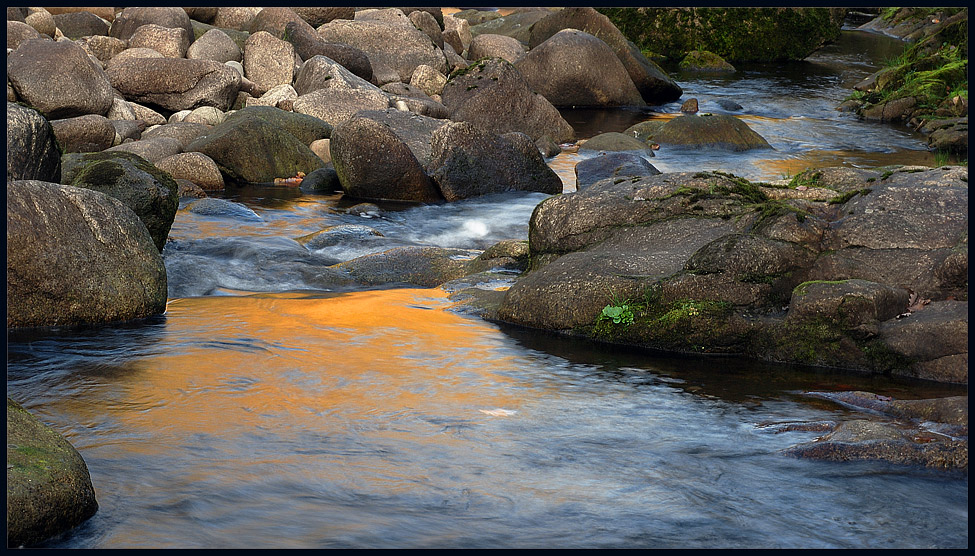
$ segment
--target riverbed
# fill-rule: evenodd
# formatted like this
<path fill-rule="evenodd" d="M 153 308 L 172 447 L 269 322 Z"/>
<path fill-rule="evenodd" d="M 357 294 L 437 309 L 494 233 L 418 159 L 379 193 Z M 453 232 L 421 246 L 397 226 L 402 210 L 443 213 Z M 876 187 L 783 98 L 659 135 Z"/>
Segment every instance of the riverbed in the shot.
<path fill-rule="evenodd" d="M 778 430 L 776 423 L 840 419 L 850 411 L 803 394 L 808 391 L 863 390 L 904 399 L 966 394 L 963 388 L 728 358 L 681 357 L 619 349 L 491 323 L 464 314 L 441 288 L 334 288 L 314 272 L 317 267 L 403 244 L 483 249 L 500 239 L 527 238 L 528 217 L 546 194 L 510 193 L 440 205 L 382 205 L 383 213 L 368 219 L 343 212 L 355 201 L 291 189 L 242 188 L 221 195 L 255 215 L 247 219 L 201 215 L 180 209 L 165 251 L 170 297 L 165 315 L 127 325 L 8 335 L 8 394 L 68 438 L 88 463 L 100 509 L 87 523 L 44 546 L 62 548 L 960 548 L 968 545 L 968 476 L 871 462 L 838 463 L 791 459 L 779 452 L 822 433 Z M 725 170 L 753 180 L 782 179 L 810 166 L 934 165 L 923 137 L 906 128 L 864 122 L 835 109 L 853 85 L 899 51 L 893 39 L 847 30 L 838 42 L 802 63 L 742 67 L 734 76 L 715 78 L 675 75 L 688 97 L 699 98 L 702 111 L 722 112 L 715 100 L 732 99 L 744 108 L 736 114 L 767 139 L 775 149 L 755 154 L 683 151 L 662 147 L 651 161 L 661 171 Z M 642 110 L 565 111 L 580 139 L 677 112 L 678 103 Z M 294 239 L 335 224 L 367 224 L 383 236 L 310 251 Z M 586 155 L 568 151 L 550 161 L 570 193 L 575 187 L 572 167 Z"/>

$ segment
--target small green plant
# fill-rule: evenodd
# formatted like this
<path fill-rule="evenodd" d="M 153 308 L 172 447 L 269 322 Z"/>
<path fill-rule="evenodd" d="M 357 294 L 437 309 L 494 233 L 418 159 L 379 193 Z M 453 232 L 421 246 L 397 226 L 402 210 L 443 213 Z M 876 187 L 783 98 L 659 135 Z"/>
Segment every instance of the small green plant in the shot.
<path fill-rule="evenodd" d="M 604 308 L 598 319 L 600 321 L 611 321 L 615 324 L 619 324 L 628 325 L 633 323 L 634 319 L 634 315 L 629 305 L 627 304 L 617 306 L 608 305 Z"/>

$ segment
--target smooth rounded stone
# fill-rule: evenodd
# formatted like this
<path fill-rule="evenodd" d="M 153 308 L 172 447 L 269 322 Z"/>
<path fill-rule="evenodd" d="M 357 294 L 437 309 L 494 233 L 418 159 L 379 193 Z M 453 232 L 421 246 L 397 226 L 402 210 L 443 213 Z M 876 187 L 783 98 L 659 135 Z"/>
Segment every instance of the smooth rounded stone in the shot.
<path fill-rule="evenodd" d="M 620 152 L 613 152 L 582 160 L 575 167 L 576 185 L 578 189 L 583 189 L 601 180 L 609 178 L 656 175 L 662 173 L 643 157 L 634 153 Z"/>
<path fill-rule="evenodd" d="M 450 118 L 455 121 L 467 121 L 482 129 L 499 134 L 514 131 L 525 133 L 535 140 L 545 135 L 560 143 L 571 140 L 574 136 L 573 128 L 547 99 L 533 90 L 519 71 L 510 63 L 498 57 L 480 61 L 450 78 L 444 88 L 442 95 L 443 103 L 450 112 Z"/>
<path fill-rule="evenodd" d="M 525 77 L 531 89 L 542 95 L 556 106 L 645 106 L 646 104 L 627 73 L 626 69 L 606 43 L 593 36 L 578 30 L 566 29 L 557 33 L 547 40 L 531 50 L 514 65 Z"/>
<path fill-rule="evenodd" d="M 282 84 L 269 89 L 266 93 L 257 98 L 250 97 L 245 100 L 245 107 L 256 106 L 267 106 L 278 107 L 284 109 L 285 103 L 293 108 L 293 102 L 298 99 L 298 94 L 294 88 L 289 84 Z"/>
<path fill-rule="evenodd" d="M 264 220 L 259 215 L 249 208 L 242 204 L 222 199 L 208 197 L 191 202 L 184 207 L 186 211 L 203 216 L 223 218 L 245 221 L 251 221 L 255 222 Z"/>
<path fill-rule="evenodd" d="M 318 139 L 310 143 L 309 147 L 321 160 L 327 164 L 331 161 L 331 157 L 329 149 L 330 139 Z"/>
<path fill-rule="evenodd" d="M 211 23 L 215 27 L 232 29 L 242 31 L 249 31 L 255 19 L 263 8 L 257 7 L 228 7 L 222 6 L 217 9 L 217 13 Z"/>
<path fill-rule="evenodd" d="M 417 65 L 428 65 L 444 74 L 448 68 L 443 51 L 436 47 L 425 33 L 413 27 L 390 25 L 375 21 L 360 21 L 334 20 L 316 29 L 319 35 L 327 42 L 334 42 L 347 44 L 364 52 L 369 58 L 373 66 L 373 77 L 376 77 L 376 65 L 382 65 L 391 68 L 396 72 L 399 81 L 408 82 Z"/>
<path fill-rule="evenodd" d="M 736 102 L 730 100 L 724 99 L 718 99 L 714 101 L 721 108 L 728 111 L 736 112 L 744 110 L 742 106 Z"/>
<path fill-rule="evenodd" d="M 347 121 L 363 110 L 381 110 L 389 107 L 389 98 L 379 90 L 357 89 L 318 89 L 307 94 L 301 95 L 293 103 L 294 112 L 313 116 L 322 120 L 333 126 L 337 126 Z"/>
<path fill-rule="evenodd" d="M 261 91 L 266 91 L 278 85 L 285 84 L 291 84 L 294 76 L 294 47 L 288 42 L 277 38 L 265 31 L 260 31 L 250 35 L 245 44 L 243 63 L 246 77 L 255 83 Z"/>
<path fill-rule="evenodd" d="M 438 119 L 447 119 L 449 116 L 449 112 L 446 107 L 432 97 L 429 99 L 424 99 L 410 96 L 404 97 L 396 95 L 389 95 L 389 104 L 398 111 L 405 112 L 410 112 L 422 116 Z M 440 95 L 434 95 L 435 97 Z"/>
<path fill-rule="evenodd" d="M 286 27 L 284 37 L 294 46 L 296 53 L 301 59 L 306 61 L 320 55 L 333 60 L 364 80 L 372 82 L 373 76 L 372 64 L 368 56 L 361 50 L 345 44 L 327 42 L 312 28 L 299 22 L 289 22 Z"/>
<path fill-rule="evenodd" d="M 231 122 L 243 118 L 257 117 L 290 134 L 306 145 L 320 139 L 326 139 L 331 136 L 332 127 L 322 120 L 311 116 L 291 112 L 272 107 L 259 106 L 245 108 L 228 115 L 227 121 Z"/>
<path fill-rule="evenodd" d="M 353 7 L 292 7 L 291 9 L 310 25 L 317 28 L 317 27 L 336 19 L 345 19 L 350 20 L 354 19 L 355 12 Z"/>
<path fill-rule="evenodd" d="M 411 112 L 390 108 L 382 110 L 371 110 L 358 112 L 357 117 L 366 118 L 377 121 L 390 128 L 399 139 L 404 142 L 422 166 L 427 167 L 431 159 L 431 138 L 434 132 L 449 122 L 447 120 L 427 117 Z"/>
<path fill-rule="evenodd" d="M 433 96 L 429 95 L 419 88 L 410 84 L 399 82 L 385 84 L 380 87 L 381 90 L 395 97 L 406 97 L 415 98 L 427 101 L 437 102 Z"/>
<path fill-rule="evenodd" d="M 652 136 L 652 140 L 659 143 L 682 147 L 709 148 L 725 149 L 737 152 L 754 149 L 772 149 L 767 141 L 737 118 L 723 114 L 710 114 L 708 115 L 686 115 L 669 120 Z"/>
<path fill-rule="evenodd" d="M 637 151 L 646 156 L 655 156 L 651 148 L 647 143 L 632 136 L 617 132 L 608 132 L 596 136 L 584 142 L 579 148 L 580 152 L 585 150 L 610 152 L 621 151 Z"/>
<path fill-rule="evenodd" d="M 417 28 L 424 32 L 433 42 L 438 48 L 443 49 L 444 42 L 441 27 L 434 16 L 428 12 L 421 10 L 416 10 L 408 14 L 409 21 Z"/>
<path fill-rule="evenodd" d="M 243 66 L 241 63 L 233 60 L 225 62 L 225 65 L 233 69 L 240 75 L 243 80 L 245 74 Z"/>
<path fill-rule="evenodd" d="M 97 512 L 98 506 L 88 470 L 83 458 L 63 436 L 40 421 L 11 399 L 7 398 L 7 546 L 11 548 L 35 545 L 82 523 Z"/>
<path fill-rule="evenodd" d="M 62 14 L 82 12 L 89 12 L 110 23 L 115 19 L 115 9 L 112 7 L 47 7 L 45 9 L 55 16 Z"/>
<path fill-rule="evenodd" d="M 526 54 L 526 49 L 518 40 L 508 36 L 493 34 L 479 34 L 473 38 L 468 50 L 468 57 L 473 60 L 476 60 L 487 57 L 494 58 L 503 58 L 509 62 L 514 63 Z"/>
<path fill-rule="evenodd" d="M 563 186 L 560 178 L 546 163 L 530 138 L 525 134 L 516 132 L 500 135 L 482 131 L 469 122 L 451 122 L 437 129 L 431 137 L 431 160 L 427 167 L 429 174 L 436 183 L 445 199 L 450 202 L 471 197 L 508 191 L 533 191 L 552 194 L 561 193 Z"/>
<path fill-rule="evenodd" d="M 471 43 L 473 36 L 469 22 L 463 19 L 457 18 L 447 14 L 444 18 L 444 29 L 442 35 L 445 43 L 449 43 L 456 53 L 461 53 L 465 52 Z"/>
<path fill-rule="evenodd" d="M 27 8 L 23 7 L 19 7 L 7 6 L 7 21 L 15 21 L 23 23 L 28 13 Z"/>
<path fill-rule="evenodd" d="M 112 86 L 128 100 L 160 107 L 165 110 L 174 111 L 196 108 L 200 106 L 213 106 L 224 111 L 230 109 L 240 87 L 241 77 L 234 69 L 215 61 L 161 58 L 148 65 L 139 60 L 127 60 L 116 64 L 114 60 L 110 63 L 107 71 Z"/>
<path fill-rule="evenodd" d="M 148 139 L 160 137 L 171 137 L 176 139 L 180 142 L 181 150 L 186 151 L 187 146 L 197 138 L 207 133 L 211 129 L 204 124 L 184 122 L 175 122 L 157 126 L 158 127 L 146 130 L 142 135 L 143 139 Z"/>
<path fill-rule="evenodd" d="M 23 43 L 7 57 L 7 77 L 18 96 L 47 117 L 57 119 L 89 114 L 104 115 L 110 108 L 114 97 L 110 81 L 104 70 L 90 58 L 82 47 L 72 41 L 60 42 L 33 38 Z"/>
<path fill-rule="evenodd" d="M 7 180 L 23 180 L 60 181 L 61 173 L 61 154 L 51 124 L 38 111 L 13 103 L 7 102 Z"/>
<path fill-rule="evenodd" d="M 386 8 L 382 9 L 370 8 L 356 11 L 353 19 L 356 21 L 376 21 L 386 23 L 391 25 L 412 26 L 412 23 L 403 11 L 397 8 Z"/>
<path fill-rule="evenodd" d="M 359 203 L 345 210 L 346 214 L 368 218 L 378 217 L 383 215 L 383 211 L 376 205 L 372 203 Z"/>
<path fill-rule="evenodd" d="M 129 39 L 129 48 L 150 48 L 169 58 L 184 58 L 194 35 L 183 28 L 173 28 L 152 24 L 146 24 L 136 29 Z"/>
<path fill-rule="evenodd" d="M 382 95 L 381 90 L 373 84 L 352 72 L 337 62 L 323 55 L 316 55 L 304 62 L 295 76 L 294 86 L 296 91 L 299 95 L 305 95 L 320 89 L 327 89 L 360 90 Z"/>
<path fill-rule="evenodd" d="M 7 48 L 16 50 L 20 45 L 29 40 L 34 39 L 42 39 L 42 35 L 37 30 L 23 22 L 7 20 Z"/>
<path fill-rule="evenodd" d="M 186 59 L 204 59 L 217 61 L 223 63 L 230 61 L 239 62 L 243 60 L 243 54 L 235 42 L 225 32 L 215 28 L 207 31 L 192 43 L 186 51 Z"/>
<path fill-rule="evenodd" d="M 112 146 L 119 145 L 124 139 L 131 139 L 136 141 L 141 139 L 141 135 L 146 126 L 144 122 L 132 120 L 114 120 L 110 119 L 109 121 L 115 132 L 116 136 Z"/>
<path fill-rule="evenodd" d="M 251 35 L 263 31 L 269 33 L 279 39 L 287 40 L 287 24 L 293 23 L 307 30 L 314 32 L 314 28 L 306 22 L 295 12 L 292 9 L 284 7 L 265 7 L 258 14 L 253 21 L 249 29 Z"/>
<path fill-rule="evenodd" d="M 534 141 L 536 146 L 544 157 L 548 158 L 556 156 L 562 152 L 559 144 L 555 142 L 552 138 L 544 134 L 543 136 Z"/>
<path fill-rule="evenodd" d="M 234 113 L 226 121 L 195 140 L 185 150 L 189 152 L 202 152 L 217 163 L 225 177 L 235 182 L 250 183 L 273 183 L 276 178 L 287 178 L 295 176 L 300 172 L 307 174 L 325 164 L 308 148 L 306 143 L 279 125 L 275 125 L 260 116 L 260 110 L 266 107 L 251 107 Z M 284 115 L 294 115 L 275 108 L 267 107 L 268 111 L 277 111 Z"/>
<path fill-rule="evenodd" d="M 342 188 L 337 174 L 331 162 L 327 162 L 325 167 L 316 170 L 306 175 L 299 186 L 302 192 L 323 193 L 341 192 Z"/>
<path fill-rule="evenodd" d="M 173 222 L 178 205 L 177 186 L 169 174 L 160 170 L 149 161 L 131 152 L 106 150 L 100 153 L 81 154 L 78 158 L 67 185 L 98 191 L 119 200 L 133 211 L 144 224 L 157 248 L 161 253 Z M 157 139 L 154 141 L 173 141 L 169 139 Z"/>
<path fill-rule="evenodd" d="M 625 68 L 630 78 L 645 101 L 651 104 L 661 104 L 677 100 L 682 94 L 682 89 L 654 62 L 648 59 L 634 43 L 626 38 L 609 18 L 590 7 L 570 7 L 550 14 L 532 24 L 530 28 L 530 36 L 525 42 L 533 49 L 560 31 L 566 29 L 576 29 L 592 35 L 606 43 L 613 51 Z"/>
<path fill-rule="evenodd" d="M 107 36 L 98 35 L 94 36 L 87 36 L 78 41 L 99 60 L 105 66 L 113 58 L 128 48 L 127 43 L 123 40 Z M 80 13 L 88 13 L 86 12 L 77 12 Z"/>
<path fill-rule="evenodd" d="M 168 173 L 175 179 L 183 179 L 191 181 L 205 191 L 223 190 L 225 186 L 223 177 L 216 163 L 206 155 L 196 152 L 174 154 L 155 163 L 156 167 Z"/>
<path fill-rule="evenodd" d="M 179 140 L 173 138 L 159 137 L 153 138 L 144 138 L 137 141 L 127 142 L 105 149 L 105 152 L 126 152 L 135 154 L 149 162 L 153 163 L 178 153 L 182 151 L 182 145 Z"/>
<path fill-rule="evenodd" d="M 365 117 L 355 116 L 337 125 L 333 130 L 330 143 L 332 162 L 340 180 L 343 190 L 351 197 L 372 200 L 385 200 L 435 202 L 443 199 L 412 151 L 393 131 L 388 125 Z"/>
<path fill-rule="evenodd" d="M 206 198 L 207 196 L 205 191 L 199 186 L 191 181 L 184 179 L 175 179 L 178 189 L 177 194 L 180 199 L 189 198 Z"/>
<path fill-rule="evenodd" d="M 735 72 L 736 68 L 718 55 L 711 52 L 698 50 L 694 50 L 687 53 L 679 65 L 680 71 L 699 73 L 715 73 L 722 74 Z"/>
<path fill-rule="evenodd" d="M 116 132 L 109 119 L 98 115 L 91 114 L 72 118 L 51 121 L 51 125 L 58 143 L 64 152 L 98 152 L 112 147 Z"/>
<path fill-rule="evenodd" d="M 120 201 L 98 191 L 38 181 L 7 182 L 7 327 L 69 326 L 123 321 L 164 313 L 167 299 L 166 270 L 159 252 L 146 228 L 133 211 Z"/>
<path fill-rule="evenodd" d="M 423 287 L 436 287 L 448 281 L 462 277 L 466 273 L 470 262 L 478 255 L 477 251 L 436 247 L 407 246 L 394 248 L 383 252 L 363 256 L 329 267 L 346 272 L 355 282 L 365 285 L 408 284 Z"/>
<path fill-rule="evenodd" d="M 383 234 L 376 230 L 367 226 L 350 224 L 343 224 L 327 227 L 317 232 L 296 238 L 295 239 L 309 250 L 313 250 L 322 249 L 343 243 L 347 243 L 358 242 L 372 238 L 379 237 L 384 237 Z"/>
<path fill-rule="evenodd" d="M 158 25 L 163 27 L 184 29 L 191 42 L 194 35 L 193 27 L 187 14 L 182 8 L 170 7 L 126 7 L 114 19 L 109 30 L 109 35 L 120 39 L 127 40 L 134 34 L 139 27 L 148 24 Z"/>
<path fill-rule="evenodd" d="M 106 71 L 110 71 L 113 67 L 118 65 L 125 61 L 149 58 L 165 58 L 162 54 L 150 48 L 127 48 L 110 59 L 106 65 Z M 149 64 L 149 62 L 142 62 L 145 64 Z"/>
<path fill-rule="evenodd" d="M 210 126 L 216 126 L 223 122 L 227 117 L 224 112 L 214 107 L 208 106 L 202 106 L 191 111 L 180 121 L 190 123 L 198 123 Z"/>
<path fill-rule="evenodd" d="M 160 113 L 152 109 L 135 102 L 128 102 L 129 107 L 131 108 L 137 120 L 144 122 L 146 126 L 161 125 L 167 123 L 167 119 Z"/>
<path fill-rule="evenodd" d="M 50 13 L 43 8 L 28 8 L 29 12 L 24 22 L 42 34 L 49 36 L 53 38 L 56 30 L 56 25 L 54 19 Z"/>
<path fill-rule="evenodd" d="M 183 7 L 182 9 L 186 12 L 189 18 L 196 21 L 209 24 L 213 21 L 217 14 L 217 7 Z"/>
<path fill-rule="evenodd" d="M 436 95 L 441 94 L 446 83 L 447 79 L 442 73 L 431 67 L 426 65 L 418 65 L 410 79 L 410 85 L 419 88 L 428 95 Z M 426 12 L 416 12 L 420 14 Z"/>

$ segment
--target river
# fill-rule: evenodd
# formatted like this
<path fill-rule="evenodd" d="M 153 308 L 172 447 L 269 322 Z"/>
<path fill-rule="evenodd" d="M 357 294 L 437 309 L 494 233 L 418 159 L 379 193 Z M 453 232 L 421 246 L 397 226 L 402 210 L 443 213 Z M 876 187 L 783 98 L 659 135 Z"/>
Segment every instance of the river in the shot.
<path fill-rule="evenodd" d="M 140 322 L 78 330 L 8 334 L 7 393 L 71 441 L 88 463 L 100 509 L 87 523 L 44 545 L 50 548 L 960 548 L 968 545 L 968 476 L 868 462 L 838 463 L 790 459 L 778 451 L 816 438 L 815 432 L 774 432 L 773 423 L 841 418 L 848 410 L 802 394 L 810 390 L 865 390 L 906 399 L 961 394 L 968 389 L 725 358 L 694 358 L 626 351 L 486 322 L 459 312 L 442 289 L 337 289 L 322 281 L 315 268 L 393 246 L 419 244 L 482 249 L 500 239 L 527 237 L 527 219 L 543 194 L 505 194 L 441 205 L 389 206 L 375 219 L 345 214 L 346 198 L 270 188 L 230 190 L 223 196 L 252 212 L 250 219 L 204 216 L 180 209 L 164 254 L 171 292 L 166 314 Z M 810 166 L 934 163 L 921 136 L 895 126 L 866 123 L 834 110 L 855 83 L 900 49 L 895 40 L 846 30 L 839 41 L 802 63 L 745 67 L 729 78 L 676 77 L 704 111 L 718 112 L 714 99 L 733 99 L 745 108 L 739 115 L 776 148 L 759 154 L 659 150 L 651 162 L 662 171 L 724 170 L 753 179 L 780 179 Z M 644 111 L 565 111 L 581 139 L 675 111 L 678 103 Z M 339 223 L 367 224 L 384 235 L 311 252 L 293 239 Z M 574 189 L 573 165 L 584 155 L 565 153 L 550 161 L 570 192 Z"/>

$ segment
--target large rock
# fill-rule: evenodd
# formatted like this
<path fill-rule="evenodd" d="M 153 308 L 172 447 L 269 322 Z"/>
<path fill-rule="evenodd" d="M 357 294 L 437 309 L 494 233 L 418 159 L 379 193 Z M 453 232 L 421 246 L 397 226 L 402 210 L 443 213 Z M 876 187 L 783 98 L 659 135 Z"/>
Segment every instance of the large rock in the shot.
<path fill-rule="evenodd" d="M 532 89 L 542 95 L 556 106 L 642 106 L 646 104 L 623 65 L 606 43 L 590 34 L 572 29 L 565 29 L 557 33 L 519 59 L 515 66 L 525 77 Z"/>
<path fill-rule="evenodd" d="M 169 58 L 184 58 L 194 35 L 192 31 L 188 31 L 184 28 L 172 28 L 154 24 L 146 24 L 136 29 L 128 40 L 129 48 L 150 48 Z"/>
<path fill-rule="evenodd" d="M 411 26 L 390 25 L 376 21 L 360 21 L 334 20 L 318 28 L 319 35 L 327 42 L 343 43 L 359 49 L 366 53 L 373 64 L 380 63 L 395 70 L 400 81 L 408 82 L 417 66 L 426 64 L 443 73 L 447 73 L 447 63 L 442 50 L 436 47 L 425 33 Z"/>
<path fill-rule="evenodd" d="M 354 17 L 354 8 L 350 7 L 295 7 L 291 9 L 310 25 L 314 27 L 317 27 L 336 19 L 341 19 L 352 20 Z"/>
<path fill-rule="evenodd" d="M 423 167 L 427 169 L 431 160 L 431 147 L 432 137 L 435 132 L 450 121 L 446 120 L 428 117 L 413 113 L 392 108 L 382 110 L 360 111 L 358 117 L 368 118 L 388 126 L 400 140 L 404 142 Z"/>
<path fill-rule="evenodd" d="M 743 151 L 753 149 L 772 149 L 771 145 L 742 121 L 732 116 L 724 114 L 706 114 L 702 115 L 685 115 L 668 120 L 653 133 L 647 135 L 647 139 L 658 143 L 681 147 L 696 148 L 717 148 L 735 151 Z"/>
<path fill-rule="evenodd" d="M 73 118 L 52 121 L 51 125 L 58 142 L 64 152 L 99 152 L 112 147 L 116 133 L 115 128 L 106 117 L 98 115 L 90 114 Z"/>
<path fill-rule="evenodd" d="M 298 95 L 304 95 L 320 89 L 338 89 L 370 91 L 377 94 L 381 94 L 380 89 L 366 79 L 357 75 L 338 62 L 324 55 L 316 55 L 306 59 L 295 76 L 294 87 Z"/>
<path fill-rule="evenodd" d="M 65 326 L 122 321 L 159 314 L 165 310 L 167 295 L 166 271 L 160 254 L 145 226 L 133 212 L 120 201 L 97 191 L 32 180 L 7 182 L 7 327 Z"/>
<path fill-rule="evenodd" d="M 300 96 L 294 101 L 293 110 L 298 113 L 313 116 L 322 120 L 333 126 L 337 126 L 347 121 L 363 110 L 382 110 L 389 107 L 390 101 L 389 97 L 379 89 L 334 87 L 318 89 Z"/>
<path fill-rule="evenodd" d="M 312 152 L 306 144 L 280 125 L 273 124 L 263 117 L 260 106 L 242 110 L 187 146 L 186 152 L 201 152 L 214 160 L 228 179 L 245 183 L 270 183 L 276 178 L 286 178 L 294 176 L 299 172 L 308 173 L 323 166 L 323 162 Z M 268 111 L 284 112 L 276 108 L 267 107 Z"/>
<path fill-rule="evenodd" d="M 574 131 L 557 110 L 545 97 L 533 91 L 524 77 L 511 63 L 499 58 L 480 61 L 450 77 L 442 92 L 443 103 L 449 111 L 451 120 L 469 122 L 481 129 L 498 134 L 514 131 L 525 133 L 535 140 L 547 135 L 557 143 L 573 139 Z"/>
<path fill-rule="evenodd" d="M 473 36 L 480 34 L 497 34 L 511 37 L 527 45 L 530 40 L 532 25 L 551 14 L 553 10 L 549 8 L 524 8 L 504 16 L 477 24 L 471 23 L 470 31 Z"/>
<path fill-rule="evenodd" d="M 597 37 L 609 46 L 623 65 L 631 79 L 645 101 L 650 104 L 660 104 L 676 100 L 682 95 L 682 89 L 657 64 L 646 58 L 638 47 L 626 38 L 606 16 L 588 7 L 570 7 L 549 15 L 533 24 L 530 30 L 529 47 L 534 48 L 546 41 L 558 32 L 565 29 L 576 29 Z"/>
<path fill-rule="evenodd" d="M 228 116 L 224 123 L 232 123 L 238 119 L 257 117 L 292 135 L 305 145 L 309 145 L 318 140 L 330 138 L 332 126 L 320 119 L 315 117 L 271 107 L 261 106 L 255 106 L 236 111 Z"/>
<path fill-rule="evenodd" d="M 633 153 L 621 152 L 606 153 L 580 161 L 575 166 L 576 185 L 578 189 L 587 187 L 601 180 L 609 178 L 621 178 L 638 176 L 642 177 L 656 175 L 661 172 L 642 156 Z"/>
<path fill-rule="evenodd" d="M 158 250 L 162 252 L 178 206 L 177 187 L 171 176 L 137 155 L 125 151 L 81 154 L 76 162 L 69 185 L 98 191 L 119 200 L 128 207 L 142 220 Z"/>
<path fill-rule="evenodd" d="M 324 56 L 337 62 L 356 75 L 367 81 L 372 81 L 373 77 L 372 65 L 367 55 L 361 50 L 345 44 L 327 42 L 312 28 L 299 22 L 289 22 L 286 26 L 283 38 L 291 43 L 294 47 L 296 52 L 301 59 L 307 61 L 318 55 Z"/>
<path fill-rule="evenodd" d="M 42 35 L 32 27 L 23 22 L 7 20 L 7 48 L 16 50 L 22 43 L 32 39 L 42 39 Z"/>
<path fill-rule="evenodd" d="M 435 247 L 408 246 L 395 248 L 379 253 L 362 256 L 330 267 L 346 272 L 355 282 L 366 285 L 407 284 L 423 287 L 435 287 L 464 275 L 471 261 L 477 255 L 476 251 Z"/>
<path fill-rule="evenodd" d="M 54 14 L 53 17 L 56 25 L 63 35 L 73 40 L 88 36 L 108 35 L 110 27 L 109 23 L 100 17 L 93 13 L 85 11 L 58 14 Z"/>
<path fill-rule="evenodd" d="M 137 59 L 111 63 L 108 68 L 111 86 L 118 90 L 127 100 L 159 107 L 168 111 L 190 110 L 202 106 L 212 106 L 224 111 L 228 110 L 236 99 L 241 83 L 241 75 L 230 67 L 212 60 L 169 59 L 155 59 L 149 64 Z"/>
<path fill-rule="evenodd" d="M 13 548 L 35 545 L 53 536 L 75 527 L 96 513 L 98 507 L 87 466 L 78 451 L 57 432 L 44 424 L 8 397 L 7 402 L 7 546 Z"/>
<path fill-rule="evenodd" d="M 334 128 L 330 143 L 332 161 L 344 191 L 351 197 L 373 200 L 387 200 L 433 202 L 443 199 L 412 151 L 394 132 L 388 125 L 367 117 L 355 116 Z"/>
<path fill-rule="evenodd" d="M 58 42 L 41 39 L 25 40 L 7 59 L 7 78 L 19 98 L 25 101 L 49 118 L 64 118 L 90 114 L 105 115 L 111 107 L 113 100 L 112 84 L 102 67 L 92 60 L 82 47 L 71 41 Z"/>
<path fill-rule="evenodd" d="M 427 170 L 448 202 L 486 194 L 510 191 L 533 191 L 553 194 L 562 192 L 562 182 L 556 173 L 548 167 L 535 145 L 527 135 L 516 132 L 500 135 L 482 131 L 469 122 L 454 122 L 443 126 L 433 133 L 431 143 L 431 159 Z"/>
<path fill-rule="evenodd" d="M 468 49 L 468 57 L 472 60 L 478 60 L 482 58 L 503 58 L 509 62 L 514 63 L 526 53 L 525 47 L 516 39 L 504 35 L 488 34 L 482 34 L 474 36 Z"/>
<path fill-rule="evenodd" d="M 177 28 L 185 30 L 188 38 L 194 37 L 194 31 L 188 15 L 182 8 L 168 7 L 129 7 L 122 10 L 113 20 L 109 31 L 109 35 L 116 38 L 127 40 L 134 34 L 139 27 L 148 24 L 152 24 L 170 28 Z"/>
<path fill-rule="evenodd" d="M 191 44 L 187 50 L 186 55 L 187 59 L 200 59 L 213 60 L 222 63 L 229 61 L 242 61 L 243 57 L 241 50 L 233 40 L 224 32 L 219 29 L 214 28 L 207 31 Z"/>
<path fill-rule="evenodd" d="M 213 160 L 200 152 L 189 152 L 176 154 L 163 159 L 156 163 L 157 168 L 168 173 L 175 179 L 184 179 L 192 182 L 205 191 L 224 190 L 224 181 L 219 168 Z"/>
<path fill-rule="evenodd" d="M 23 180 L 21 179 L 60 182 L 61 171 L 60 152 L 51 124 L 35 110 L 7 102 L 7 172 L 8 180 Z"/>
<path fill-rule="evenodd" d="M 243 62 L 246 76 L 257 85 L 259 90 L 266 91 L 278 85 L 285 84 L 291 84 L 294 76 L 295 54 L 294 47 L 288 42 L 277 38 L 265 31 L 259 31 L 250 35 L 245 44 Z"/>
<path fill-rule="evenodd" d="M 182 146 L 179 140 L 172 138 L 157 137 L 155 138 L 147 138 L 123 143 L 105 150 L 105 152 L 125 152 L 134 154 L 151 163 L 155 163 L 164 158 L 177 154 L 182 151 Z"/>

